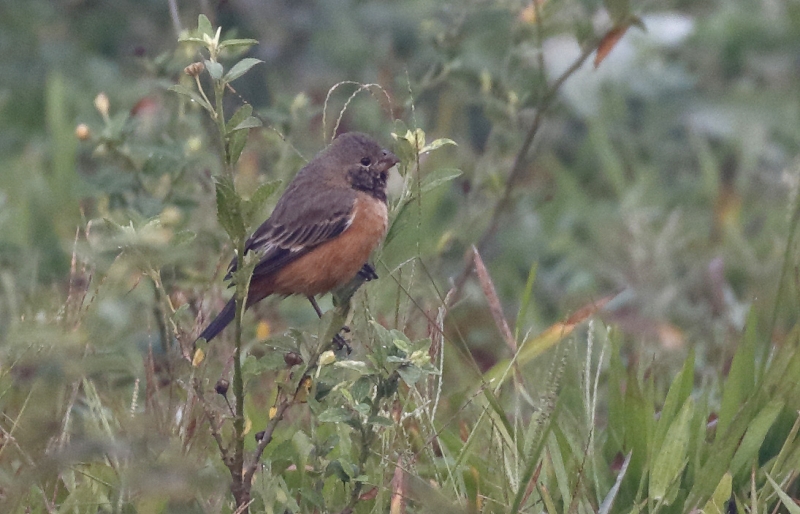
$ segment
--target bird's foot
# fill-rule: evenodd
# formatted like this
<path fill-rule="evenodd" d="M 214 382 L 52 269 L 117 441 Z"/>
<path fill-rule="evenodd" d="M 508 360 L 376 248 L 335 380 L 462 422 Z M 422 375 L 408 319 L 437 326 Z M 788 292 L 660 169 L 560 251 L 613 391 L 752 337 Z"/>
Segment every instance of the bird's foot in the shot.
<path fill-rule="evenodd" d="M 347 356 L 353 351 L 348 341 L 340 334 L 336 334 L 333 339 L 333 343 L 335 351 L 340 351 L 344 349 Z M 341 332 L 349 333 L 351 329 L 347 326 L 342 326 Z"/>
<path fill-rule="evenodd" d="M 359 271 L 358 274 L 361 277 L 366 281 L 374 280 L 379 278 L 373 266 L 369 263 L 365 263 Z"/>

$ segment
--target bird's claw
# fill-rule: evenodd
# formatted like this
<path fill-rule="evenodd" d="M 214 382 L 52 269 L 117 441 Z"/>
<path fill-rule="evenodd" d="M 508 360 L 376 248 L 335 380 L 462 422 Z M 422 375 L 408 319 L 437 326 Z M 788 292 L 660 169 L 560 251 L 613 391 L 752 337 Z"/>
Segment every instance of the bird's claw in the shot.
<path fill-rule="evenodd" d="M 350 345 L 343 335 L 338 333 L 334 336 L 333 341 L 334 347 L 336 351 L 340 351 L 344 348 L 347 356 L 351 353 L 352 349 Z M 350 326 L 344 325 L 340 330 L 340 332 L 349 333 L 351 332 Z"/>
<path fill-rule="evenodd" d="M 359 271 L 358 275 L 366 281 L 371 281 L 379 278 L 373 266 L 369 263 L 365 263 Z"/>

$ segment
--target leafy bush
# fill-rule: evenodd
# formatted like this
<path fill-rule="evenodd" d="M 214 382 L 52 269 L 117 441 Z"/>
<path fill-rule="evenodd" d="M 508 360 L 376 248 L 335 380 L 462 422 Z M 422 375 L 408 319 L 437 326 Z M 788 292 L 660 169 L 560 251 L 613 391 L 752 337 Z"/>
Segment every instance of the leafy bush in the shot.
<path fill-rule="evenodd" d="M 250 511 L 688 512 L 797 511 L 798 399 L 796 232 L 798 222 L 794 61 L 798 17 L 789 3 L 755 7 L 747 2 L 635 5 L 623 1 L 442 4 L 422 2 L 219 4 L 220 32 L 202 15 L 197 30 L 184 32 L 160 3 L 118 2 L 90 7 L 35 1 L 3 6 L 0 61 L 0 153 L 0 330 L 0 492 L 7 512 L 232 512 L 250 501 Z M 192 351 L 194 335 L 223 302 L 222 276 L 231 256 L 305 159 L 329 140 L 334 129 L 367 131 L 393 146 L 403 162 L 391 185 L 392 228 L 376 260 L 380 281 L 338 293 L 319 322 L 299 298 L 265 303 L 221 339 Z M 329 341 L 346 322 L 354 353 L 334 352 Z"/>

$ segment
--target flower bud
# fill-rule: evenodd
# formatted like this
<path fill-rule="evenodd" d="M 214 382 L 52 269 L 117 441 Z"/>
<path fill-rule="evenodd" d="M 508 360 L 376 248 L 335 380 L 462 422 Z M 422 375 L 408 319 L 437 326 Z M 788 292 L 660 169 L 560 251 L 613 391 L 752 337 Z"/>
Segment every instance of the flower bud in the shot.
<path fill-rule="evenodd" d="M 302 357 L 296 352 L 291 352 L 291 351 L 284 354 L 284 361 L 288 367 L 292 367 L 303 363 Z"/>
<path fill-rule="evenodd" d="M 88 140 L 91 136 L 91 132 L 87 124 L 82 123 L 76 126 L 75 133 L 76 136 L 79 140 L 84 141 Z"/>
<path fill-rule="evenodd" d="M 198 61 L 190 64 L 184 68 L 184 72 L 188 75 L 194 77 L 198 76 L 206 68 L 203 62 Z"/>
<path fill-rule="evenodd" d="M 106 119 L 108 118 L 110 106 L 109 98 L 106 94 L 101 92 L 95 97 L 94 104 L 99 113 Z"/>
<path fill-rule="evenodd" d="M 220 395 L 226 396 L 229 386 L 229 382 L 225 379 L 220 378 L 215 385 L 215 392 Z"/>

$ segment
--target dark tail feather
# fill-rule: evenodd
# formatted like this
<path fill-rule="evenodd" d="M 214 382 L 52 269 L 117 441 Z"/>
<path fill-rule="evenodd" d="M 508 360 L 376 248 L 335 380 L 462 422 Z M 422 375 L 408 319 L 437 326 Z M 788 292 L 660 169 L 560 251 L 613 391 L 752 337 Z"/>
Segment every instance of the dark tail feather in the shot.
<path fill-rule="evenodd" d="M 209 325 L 205 329 L 197 339 L 203 338 L 207 341 L 211 341 L 215 337 L 235 318 L 235 295 L 228 302 L 223 309 Z"/>

